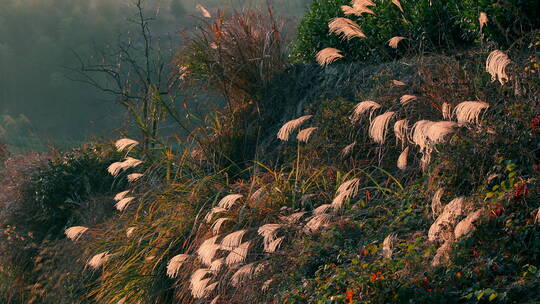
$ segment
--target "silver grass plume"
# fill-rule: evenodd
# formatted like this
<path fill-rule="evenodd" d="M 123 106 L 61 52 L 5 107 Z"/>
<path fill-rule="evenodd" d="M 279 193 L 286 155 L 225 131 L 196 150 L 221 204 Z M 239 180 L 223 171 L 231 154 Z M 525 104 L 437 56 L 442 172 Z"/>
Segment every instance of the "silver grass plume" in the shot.
<path fill-rule="evenodd" d="M 98 268 L 108 261 L 109 257 L 110 257 L 108 251 L 94 255 L 87 263 L 87 265 L 94 269 L 96 269 Z"/>
<path fill-rule="evenodd" d="M 350 155 L 356 144 L 356 141 L 354 141 L 354 142 L 348 145 L 342 150 L 341 155 L 342 157 L 346 157 L 346 156 Z"/>
<path fill-rule="evenodd" d="M 442 212 L 439 216 L 431 226 L 428 232 L 428 240 L 432 242 L 438 241 L 442 240 L 443 234 L 447 232 L 448 228 L 452 228 L 456 223 L 457 219 L 462 216 L 465 210 L 465 206 L 466 202 L 464 197 L 458 197 L 453 200 L 445 206 Z"/>
<path fill-rule="evenodd" d="M 144 176 L 144 174 L 136 173 L 132 173 L 134 174 L 129 174 L 127 177 L 128 181 L 130 182 L 134 182 L 138 180 Z"/>
<path fill-rule="evenodd" d="M 129 227 L 126 231 L 126 237 L 130 238 L 135 230 L 137 228 L 135 227 Z"/>
<path fill-rule="evenodd" d="M 252 242 L 248 241 L 241 244 L 237 247 L 230 251 L 225 260 L 226 264 L 230 266 L 231 265 L 237 264 L 239 263 L 243 263 L 247 257 L 248 253 L 251 243 Z"/>
<path fill-rule="evenodd" d="M 265 252 L 269 245 L 269 244 L 273 242 L 276 238 L 276 237 L 278 230 L 283 226 L 280 224 L 265 224 L 258 229 L 258 234 L 262 236 L 263 238 L 263 243 Z"/>
<path fill-rule="evenodd" d="M 190 285 L 192 296 L 197 299 L 205 297 L 207 295 L 206 290 L 207 285 L 210 280 L 210 278 L 204 279 L 206 275 L 211 273 L 209 269 L 202 268 L 197 270 L 192 274 L 192 275 L 190 279 Z"/>
<path fill-rule="evenodd" d="M 439 188 L 435 193 L 432 198 L 431 207 L 433 219 L 439 216 L 443 209 L 443 205 L 441 200 L 442 196 L 444 193 L 444 188 Z"/>
<path fill-rule="evenodd" d="M 245 265 L 241 267 L 235 272 L 231 278 L 231 285 L 235 287 L 238 287 L 241 283 L 242 281 L 247 280 L 251 278 L 254 272 L 255 268 L 255 263 L 251 263 Z"/>
<path fill-rule="evenodd" d="M 222 207 L 217 206 L 217 207 L 212 208 L 210 212 L 209 211 L 205 217 L 205 221 L 208 223 L 213 220 L 213 216 L 219 213 L 227 212 L 228 210 Z"/>
<path fill-rule="evenodd" d="M 309 127 L 311 128 L 307 128 L 300 131 L 297 136 L 297 140 L 300 142 L 307 143 L 309 140 L 312 134 L 317 128 L 318 127 Z"/>
<path fill-rule="evenodd" d="M 390 234 L 384 239 L 382 249 L 383 253 L 383 257 L 390 259 L 392 256 L 394 247 L 394 243 L 396 240 L 396 234 L 392 233 L 393 234 Z"/>
<path fill-rule="evenodd" d="M 211 225 L 212 233 L 215 235 L 219 234 L 220 229 L 224 222 L 232 220 L 231 218 L 219 218 Z"/>
<path fill-rule="evenodd" d="M 231 250 L 237 247 L 241 244 L 243 236 L 244 236 L 247 231 L 247 230 L 243 229 L 245 230 L 239 230 L 229 234 L 224 237 L 221 241 L 221 249 L 226 250 Z"/>
<path fill-rule="evenodd" d="M 73 241 L 75 241 L 79 239 L 89 228 L 82 226 L 74 226 L 65 230 L 65 233 L 68 238 Z"/>
<path fill-rule="evenodd" d="M 348 5 L 345 5 L 341 6 L 341 8 L 342 12 L 343 10 L 344 15 L 354 15 L 358 17 L 360 17 L 363 13 L 374 14 L 372 15 L 376 14 L 369 8 L 365 6 L 354 8 L 356 7 L 346 6 Z"/>
<path fill-rule="evenodd" d="M 388 45 L 392 48 L 397 49 L 399 42 L 400 42 L 406 37 L 397 36 L 395 37 L 394 37 L 389 40 L 388 41 Z"/>
<path fill-rule="evenodd" d="M 397 141 L 401 141 L 402 147 L 404 147 L 407 141 L 408 121 L 407 119 L 401 119 L 403 120 L 398 120 L 394 125 L 394 133 Z"/>
<path fill-rule="evenodd" d="M 138 141 L 127 138 L 123 138 L 119 140 L 118 139 L 115 143 L 115 146 L 118 152 L 121 152 L 127 149 L 130 150 L 134 147 L 138 145 L 139 143 Z"/>
<path fill-rule="evenodd" d="M 485 102 L 481 101 L 466 101 L 457 105 L 454 109 L 453 114 L 457 119 L 458 123 L 474 123 L 479 124 L 479 118 L 481 111 L 489 108 L 489 104 Z"/>
<path fill-rule="evenodd" d="M 487 14 L 485 12 L 481 12 L 478 19 L 479 21 L 480 26 L 480 30 L 481 32 L 483 28 L 489 21 Z"/>
<path fill-rule="evenodd" d="M 418 98 L 414 95 L 403 95 L 400 99 L 400 103 L 403 105 L 405 105 L 411 102 L 412 101 L 416 100 Z"/>
<path fill-rule="evenodd" d="M 332 19 L 328 24 L 329 29 L 329 33 L 343 36 L 342 39 L 350 40 L 353 38 L 366 38 L 365 34 L 362 31 L 357 23 L 349 19 L 341 17 L 337 17 Z"/>
<path fill-rule="evenodd" d="M 210 270 L 214 273 L 218 273 L 223 267 L 225 261 L 224 258 L 220 258 L 213 261 L 212 262 L 210 266 Z"/>
<path fill-rule="evenodd" d="M 283 222 L 290 225 L 293 224 L 297 223 L 306 213 L 307 212 L 297 212 L 290 215 L 281 217 L 280 218 Z"/>
<path fill-rule="evenodd" d="M 402 152 L 398 158 L 397 165 L 397 167 L 401 170 L 405 170 L 407 166 L 408 162 L 408 159 L 409 147 L 406 147 Z"/>
<path fill-rule="evenodd" d="M 400 10 L 402 13 L 403 11 L 403 9 L 401 4 L 399 0 L 392 0 L 392 3 L 397 6 Z"/>
<path fill-rule="evenodd" d="M 126 190 L 128 191 L 124 191 L 119 193 L 115 195 L 114 199 L 115 201 L 119 201 L 123 199 L 131 190 Z"/>
<path fill-rule="evenodd" d="M 210 13 L 205 7 L 200 4 L 198 4 L 197 3 L 196 8 L 201 14 L 204 18 L 211 18 L 211 14 Z"/>
<path fill-rule="evenodd" d="M 218 207 L 225 208 L 223 209 L 228 209 L 232 207 L 239 199 L 243 197 L 243 195 L 239 194 L 231 194 L 222 198 L 218 204 Z"/>
<path fill-rule="evenodd" d="M 220 298 L 220 296 L 218 295 L 209 303 L 212 304 L 218 304 L 218 302 Z"/>
<path fill-rule="evenodd" d="M 452 246 L 454 242 L 453 239 L 448 239 L 437 250 L 431 264 L 433 267 L 437 267 L 447 263 L 450 259 L 450 255 L 452 251 Z"/>
<path fill-rule="evenodd" d="M 167 275 L 171 278 L 176 278 L 178 274 L 179 270 L 182 265 L 189 257 L 189 255 L 185 254 L 179 254 L 170 259 L 167 265 Z"/>
<path fill-rule="evenodd" d="M 219 236 L 215 236 L 213 237 L 208 239 L 203 242 L 198 249 L 197 252 L 198 257 L 200 261 L 204 264 L 208 266 L 211 265 L 213 259 L 218 249 L 220 249 L 220 245 L 215 243 L 218 237 Z"/>
<path fill-rule="evenodd" d="M 308 233 L 314 233 L 321 228 L 329 225 L 331 221 L 332 217 L 332 215 L 328 214 L 322 214 L 311 217 L 304 227 L 304 231 Z"/>
<path fill-rule="evenodd" d="M 270 280 L 266 280 L 263 284 L 261 288 L 261 291 L 268 291 L 272 282 L 273 282 L 273 279 L 268 279 Z"/>
<path fill-rule="evenodd" d="M 494 50 L 496 51 L 491 52 L 486 61 L 486 71 L 491 74 L 492 78 L 492 82 L 498 79 L 501 85 L 504 85 L 510 79 L 506 73 L 506 67 L 512 62 L 505 53 L 499 50 Z"/>
<path fill-rule="evenodd" d="M 385 140 L 388 125 L 390 121 L 395 114 L 395 112 L 387 112 L 374 118 L 370 125 L 369 131 L 369 135 L 376 143 L 383 144 Z"/>
<path fill-rule="evenodd" d="M 445 102 L 444 102 L 442 106 L 442 115 L 445 120 L 450 120 L 451 118 L 451 107 L 449 103 Z"/>
<path fill-rule="evenodd" d="M 288 141 L 290 134 L 300 127 L 304 122 L 312 117 L 312 115 L 306 115 L 290 121 L 286 123 L 282 126 L 277 134 L 277 138 L 284 141 Z"/>
<path fill-rule="evenodd" d="M 397 80 L 392 80 L 392 84 L 396 86 L 405 86 L 406 84 L 404 82 Z"/>
<path fill-rule="evenodd" d="M 279 248 L 283 241 L 285 237 L 283 236 L 274 240 L 267 245 L 264 249 L 265 252 L 269 253 L 273 253 Z"/>
<path fill-rule="evenodd" d="M 135 199 L 135 197 L 125 197 L 116 203 L 115 206 L 118 211 L 123 211 L 128 206 L 131 201 Z"/>
<path fill-rule="evenodd" d="M 476 229 L 476 227 L 477 223 L 481 220 L 483 215 L 484 215 L 484 211 L 483 209 L 479 209 L 474 212 L 470 213 L 467 217 L 457 224 L 454 230 L 454 237 L 457 239 L 467 234 Z"/>
<path fill-rule="evenodd" d="M 332 204 L 323 204 L 313 210 L 313 213 L 314 215 L 318 215 L 322 214 L 327 213 L 327 211 L 333 208 Z"/>
<path fill-rule="evenodd" d="M 341 207 L 343 203 L 343 201 L 351 197 L 353 197 L 357 195 L 360 183 L 360 181 L 357 177 L 347 181 L 341 184 L 338 188 L 336 192 L 336 195 L 331 204 L 335 211 L 339 210 Z"/>
<path fill-rule="evenodd" d="M 359 103 L 354 107 L 353 112 L 350 118 L 352 123 L 356 123 L 361 117 L 364 113 L 369 112 L 371 118 L 371 116 L 375 110 L 380 109 L 381 105 L 373 101 L 363 101 Z"/>
<path fill-rule="evenodd" d="M 325 48 L 317 53 L 316 58 L 316 60 L 320 66 L 326 66 L 334 62 L 339 59 L 343 58 L 344 56 L 342 55 L 340 50 L 333 48 Z"/>

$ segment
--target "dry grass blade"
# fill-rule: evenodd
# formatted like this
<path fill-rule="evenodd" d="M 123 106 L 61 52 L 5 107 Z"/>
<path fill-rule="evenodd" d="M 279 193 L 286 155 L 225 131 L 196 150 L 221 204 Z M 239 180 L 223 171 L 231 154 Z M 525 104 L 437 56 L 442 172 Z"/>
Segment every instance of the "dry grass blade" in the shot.
<path fill-rule="evenodd" d="M 499 50 L 494 50 L 496 51 L 491 52 L 486 61 L 486 71 L 491 74 L 492 78 L 492 82 L 498 79 L 501 85 L 504 85 L 510 79 L 506 73 L 506 67 L 512 62 L 505 53 Z"/>
<path fill-rule="evenodd" d="M 82 226 L 74 226 L 65 230 L 65 233 L 68 238 L 73 241 L 75 241 L 79 239 L 89 228 Z"/>
<path fill-rule="evenodd" d="M 320 66 L 326 66 L 334 62 L 339 59 L 343 58 L 344 56 L 342 55 L 340 50 L 333 48 L 325 48 L 317 53 L 316 58 L 316 60 Z"/>
<path fill-rule="evenodd" d="M 138 141 L 127 138 L 123 138 L 115 142 L 115 146 L 118 152 L 121 152 L 127 149 L 130 150 L 134 147 L 138 145 L 139 143 Z"/>
<path fill-rule="evenodd" d="M 373 119 L 369 129 L 369 135 L 376 143 L 383 144 L 385 140 L 388 125 L 390 121 L 395 114 L 395 112 L 387 112 L 380 115 Z"/>
<path fill-rule="evenodd" d="M 210 13 L 205 7 L 200 4 L 198 4 L 197 3 L 196 8 L 201 14 L 204 18 L 210 18 L 212 17 Z"/>
<path fill-rule="evenodd" d="M 408 163 L 408 159 L 409 147 L 406 147 L 402 152 L 398 158 L 397 165 L 397 167 L 401 170 L 405 170 L 407 167 Z"/>
<path fill-rule="evenodd" d="M 344 39 L 350 40 L 353 38 L 366 38 L 365 34 L 362 31 L 357 23 L 347 18 L 338 17 L 331 20 L 328 24 L 329 29 L 329 33 L 332 33 L 338 35 L 342 35 Z"/>
<path fill-rule="evenodd" d="M 466 101 L 457 105 L 454 109 L 453 114 L 457 119 L 458 123 L 474 123 L 479 124 L 479 118 L 481 111 L 489 108 L 489 104 L 485 102 L 479 101 Z"/>
<path fill-rule="evenodd" d="M 352 123 L 356 123 L 361 117 L 364 113 L 369 112 L 371 116 L 375 110 L 380 109 L 381 105 L 373 101 L 363 101 L 359 103 L 354 107 L 353 112 L 353 113 L 350 118 Z"/>
<path fill-rule="evenodd" d="M 398 45 L 405 37 L 397 36 L 394 37 L 388 40 L 388 45 L 392 48 L 397 49 Z"/>
<path fill-rule="evenodd" d="M 290 134 L 300 127 L 304 122 L 312 117 L 312 115 L 306 115 L 290 121 L 286 123 L 282 126 L 277 134 L 277 138 L 284 141 L 288 141 Z"/>
<path fill-rule="evenodd" d="M 300 131 L 297 136 L 297 140 L 301 142 L 306 143 L 308 142 L 312 134 L 317 128 L 318 127 L 309 127 L 311 128 L 307 128 Z"/>
<path fill-rule="evenodd" d="M 167 275 L 171 278 L 176 278 L 178 274 L 180 268 L 183 264 L 189 257 L 189 255 L 185 254 L 179 254 L 170 259 L 167 265 Z"/>

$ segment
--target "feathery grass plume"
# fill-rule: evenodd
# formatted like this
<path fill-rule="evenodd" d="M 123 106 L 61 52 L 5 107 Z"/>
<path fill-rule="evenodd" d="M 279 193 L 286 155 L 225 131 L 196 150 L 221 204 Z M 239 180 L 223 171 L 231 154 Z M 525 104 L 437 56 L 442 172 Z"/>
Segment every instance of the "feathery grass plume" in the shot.
<path fill-rule="evenodd" d="M 316 215 L 310 218 L 310 219 L 306 224 L 304 227 L 304 231 L 308 233 L 314 233 L 321 228 L 328 226 L 330 224 L 332 217 L 332 215 L 328 214 L 319 214 L 321 215 Z"/>
<path fill-rule="evenodd" d="M 110 256 L 108 251 L 94 255 L 87 263 L 87 265 L 94 269 L 96 269 L 100 267 L 102 265 L 107 262 Z"/>
<path fill-rule="evenodd" d="M 535 218 L 535 223 L 536 223 L 540 222 L 540 208 L 538 208 L 538 212 L 537 210 Z"/>
<path fill-rule="evenodd" d="M 126 235 L 129 239 L 131 237 L 136 228 L 137 227 L 129 227 L 126 231 Z"/>
<path fill-rule="evenodd" d="M 401 42 L 406 37 L 396 36 L 388 40 L 388 45 L 392 48 L 397 49 L 399 42 Z"/>
<path fill-rule="evenodd" d="M 392 233 L 393 234 L 389 234 L 384 240 L 382 245 L 383 257 L 389 259 L 392 257 L 394 247 L 394 243 L 396 240 L 396 234 Z"/>
<path fill-rule="evenodd" d="M 260 188 L 251 194 L 250 199 L 252 201 L 259 201 L 265 193 L 265 187 L 260 187 Z"/>
<path fill-rule="evenodd" d="M 489 20 L 487 14 L 485 12 L 481 12 L 479 16 L 479 17 L 480 31 L 482 31 L 483 27 L 487 24 Z"/>
<path fill-rule="evenodd" d="M 205 290 L 205 291 L 208 295 L 212 293 L 215 289 L 219 283 L 220 282 L 214 282 L 214 283 L 207 285 L 206 289 Z"/>
<path fill-rule="evenodd" d="M 228 211 L 227 209 L 218 206 L 213 208 L 212 209 L 210 212 L 209 211 L 205 217 L 205 221 L 208 223 L 210 222 L 215 214 L 222 213 Z"/>
<path fill-rule="evenodd" d="M 230 194 L 221 199 L 219 203 L 218 202 L 218 207 L 225 208 L 223 209 L 228 209 L 232 207 L 239 199 L 243 197 L 243 195 L 239 194 Z"/>
<path fill-rule="evenodd" d="M 489 104 L 485 102 L 481 101 L 466 101 L 457 105 L 454 109 L 453 114 L 457 119 L 459 123 L 474 123 L 479 124 L 479 118 L 481 111 L 489 108 Z"/>
<path fill-rule="evenodd" d="M 218 302 L 220 298 L 220 296 L 218 295 L 209 303 L 212 304 L 217 304 L 220 302 Z"/>
<path fill-rule="evenodd" d="M 204 241 L 200 246 L 197 251 L 197 254 L 200 261 L 204 264 L 208 266 L 211 265 L 213 259 L 217 250 L 220 249 L 220 245 L 215 243 L 218 237 L 219 236 L 214 236 Z"/>
<path fill-rule="evenodd" d="M 144 162 L 142 161 L 131 157 L 127 157 L 122 164 L 123 164 L 122 167 L 124 169 L 133 168 L 138 166 Z"/>
<path fill-rule="evenodd" d="M 458 217 L 462 216 L 465 210 L 465 206 L 466 202 L 464 197 L 458 197 L 453 200 L 444 207 L 443 211 L 431 226 L 428 232 L 428 240 L 432 242 L 438 241 L 442 240 L 443 234 L 450 228 L 451 230 L 456 223 Z"/>
<path fill-rule="evenodd" d="M 248 241 L 241 244 L 237 247 L 230 251 L 225 260 L 225 262 L 228 266 L 233 265 L 239 263 L 243 263 L 247 257 L 248 253 L 251 243 L 252 242 Z"/>
<path fill-rule="evenodd" d="M 284 236 L 276 239 L 269 243 L 268 246 L 265 246 L 264 251 L 268 253 L 273 253 L 279 248 L 283 241 L 285 237 Z"/>
<path fill-rule="evenodd" d="M 414 95 L 403 95 L 400 99 L 400 103 L 403 105 L 405 105 L 412 101 L 417 99 L 418 98 Z"/>
<path fill-rule="evenodd" d="M 447 135 L 451 134 L 458 125 L 457 123 L 450 121 L 441 121 L 437 122 L 433 122 L 427 127 L 426 134 L 431 143 L 436 144 L 444 142 Z"/>
<path fill-rule="evenodd" d="M 429 145 L 428 147 L 429 140 L 427 134 L 427 130 L 429 127 L 433 122 L 428 120 L 420 120 L 415 123 L 411 129 L 410 136 L 411 134 L 411 141 L 416 144 L 420 148 L 420 152 L 423 153 L 429 153 Z"/>
<path fill-rule="evenodd" d="M 471 213 L 464 219 L 457 224 L 454 230 L 454 235 L 456 239 L 458 239 L 462 236 L 466 235 L 470 232 L 476 229 L 476 227 L 478 223 L 482 218 L 484 214 L 484 210 L 482 208 Z"/>
<path fill-rule="evenodd" d="M 279 218 L 285 223 L 291 225 L 289 224 L 294 224 L 298 222 L 306 213 L 307 212 L 297 212 L 290 215 L 281 217 Z"/>
<path fill-rule="evenodd" d="M 397 167 L 401 170 L 405 170 L 407 166 L 408 162 L 408 157 L 409 147 L 406 147 L 402 152 L 398 158 L 397 163 Z"/>
<path fill-rule="evenodd" d="M 359 103 L 354 107 L 353 112 L 353 113 L 350 118 L 352 123 L 356 123 L 361 117 L 363 114 L 369 111 L 370 115 L 370 120 L 373 113 L 373 112 L 381 107 L 381 105 L 373 101 L 363 101 Z"/>
<path fill-rule="evenodd" d="M 135 200 L 135 197 L 126 197 L 116 203 L 115 206 L 118 211 L 123 211 L 134 198 Z"/>
<path fill-rule="evenodd" d="M 397 80 L 392 80 L 392 84 L 396 86 L 405 86 L 406 84 L 404 82 Z"/>
<path fill-rule="evenodd" d="M 356 144 L 356 141 L 354 141 L 354 142 L 348 145 L 344 148 L 343 149 L 341 153 L 341 157 L 343 157 L 343 158 L 349 155 L 350 155 Z"/>
<path fill-rule="evenodd" d="M 262 236 L 263 238 L 263 242 L 265 250 L 266 249 L 270 243 L 276 239 L 276 237 L 277 231 L 283 226 L 280 224 L 265 224 L 258 229 L 258 234 Z"/>
<path fill-rule="evenodd" d="M 211 226 L 212 231 L 214 235 L 220 234 L 219 233 L 220 229 L 224 222 L 231 220 L 231 218 L 218 218 Z"/>
<path fill-rule="evenodd" d="M 288 141 L 290 134 L 300 127 L 304 122 L 312 117 L 312 115 L 306 115 L 290 121 L 286 123 L 282 126 L 277 134 L 277 138 L 284 141 Z"/>
<path fill-rule="evenodd" d="M 394 133 L 396 138 L 396 142 L 401 141 L 402 147 L 404 147 L 406 143 L 408 127 L 408 120 L 406 119 L 401 119 L 403 120 L 398 120 L 394 125 Z"/>
<path fill-rule="evenodd" d="M 442 115 L 444 119 L 449 120 L 451 119 L 451 107 L 449 103 L 445 102 L 444 102 L 442 106 Z"/>
<path fill-rule="evenodd" d="M 377 143 L 382 144 L 384 143 L 387 131 L 387 128 L 391 118 L 395 115 L 395 112 L 387 112 L 374 118 L 370 125 L 369 132 L 369 136 Z"/>
<path fill-rule="evenodd" d="M 123 162 L 115 162 L 110 165 L 109 166 L 107 170 L 109 173 L 110 174 L 115 177 L 123 170 Z"/>
<path fill-rule="evenodd" d="M 359 17 L 364 13 L 375 14 L 372 10 L 365 6 L 359 7 L 357 8 L 345 5 L 344 5 L 340 7 L 342 8 L 341 9 L 346 16 L 350 15 L 354 15 L 358 17 Z"/>
<path fill-rule="evenodd" d="M 126 190 L 128 191 L 124 191 L 119 193 L 115 195 L 114 199 L 115 201 L 119 201 L 123 199 L 131 190 Z"/>
<path fill-rule="evenodd" d="M 130 150 L 134 147 L 140 144 L 139 143 L 138 141 L 127 138 L 123 138 L 123 139 L 118 140 L 115 142 L 115 146 L 118 152 L 121 152 L 127 149 Z"/>
<path fill-rule="evenodd" d="M 433 267 L 437 267 L 447 263 L 450 261 L 450 255 L 452 251 L 452 246 L 454 242 L 452 239 L 449 239 L 444 242 L 442 246 L 438 248 L 434 257 L 431 264 Z"/>
<path fill-rule="evenodd" d="M 443 205 L 441 199 L 445 189 L 443 188 L 439 188 L 435 193 L 432 198 L 431 209 L 433 218 L 435 218 L 439 216 L 443 209 Z"/>
<path fill-rule="evenodd" d="M 247 280 L 251 278 L 254 272 L 255 267 L 255 263 L 251 263 L 246 265 L 245 265 L 240 268 L 235 272 L 231 278 L 231 285 L 235 287 L 238 287 L 241 283 L 242 281 Z"/>
<path fill-rule="evenodd" d="M 218 273 L 222 268 L 224 263 L 224 258 L 220 258 L 213 261 L 212 262 L 210 266 L 210 270 L 214 273 Z"/>
<path fill-rule="evenodd" d="M 369 0 L 352 0 L 351 3 L 353 7 L 359 7 L 372 6 L 376 6 L 376 5 L 373 1 Z"/>
<path fill-rule="evenodd" d="M 399 0 L 392 0 L 392 3 L 396 5 L 400 10 L 402 13 L 403 11 L 403 9 L 401 4 Z"/>
<path fill-rule="evenodd" d="M 498 79 L 501 85 L 504 85 L 510 79 L 506 73 L 506 67 L 512 62 L 505 53 L 499 50 L 494 50 L 496 51 L 491 52 L 486 61 L 486 71 L 491 74 L 492 78 L 492 82 Z"/>
<path fill-rule="evenodd" d="M 350 40 L 355 37 L 360 38 L 366 38 L 365 34 L 362 31 L 357 23 L 349 19 L 341 17 L 337 17 L 332 19 L 328 24 L 329 29 L 329 33 L 343 36 L 342 39 Z"/>
<path fill-rule="evenodd" d="M 333 207 L 332 204 L 323 204 L 313 210 L 313 214 L 315 215 L 319 215 L 322 214 L 327 213 L 327 211 Z"/>
<path fill-rule="evenodd" d="M 334 209 L 334 211 L 336 211 L 340 209 L 343 203 L 343 201 L 351 197 L 353 197 L 357 195 L 358 189 L 360 184 L 360 180 L 358 178 L 354 178 L 352 179 L 347 181 L 341 184 L 338 188 L 336 192 L 336 195 L 331 204 Z"/>
<path fill-rule="evenodd" d="M 126 295 L 125 297 L 121 298 L 117 303 L 118 304 L 125 304 L 125 302 L 127 299 Z"/>
<path fill-rule="evenodd" d="M 221 241 L 221 248 L 224 250 L 232 250 L 232 249 L 237 247 L 241 244 L 243 236 L 244 236 L 247 231 L 246 229 L 242 229 L 244 230 L 239 230 L 229 234 L 224 237 Z"/>
<path fill-rule="evenodd" d="M 341 54 L 341 50 L 340 50 L 333 48 L 325 48 L 317 53 L 316 58 L 316 60 L 320 66 L 326 66 L 334 62 L 339 59 L 345 57 Z"/>
<path fill-rule="evenodd" d="M 309 140 L 312 134 L 317 128 L 318 127 L 312 127 L 301 130 L 298 134 L 297 137 L 297 141 L 307 143 Z"/>
<path fill-rule="evenodd" d="M 65 233 L 68 238 L 73 241 L 75 241 L 79 239 L 89 228 L 82 226 L 74 226 L 65 230 Z"/>
<path fill-rule="evenodd" d="M 210 18 L 212 17 L 210 13 L 205 7 L 200 4 L 198 4 L 197 3 L 196 8 L 201 14 L 204 18 Z"/>
<path fill-rule="evenodd" d="M 180 268 L 183 264 L 189 257 L 189 255 L 185 254 L 179 254 L 170 259 L 167 265 L 167 276 L 173 279 L 177 277 Z"/>
<path fill-rule="evenodd" d="M 270 280 L 266 280 L 263 284 L 261 288 L 261 291 L 268 291 L 272 282 L 273 282 L 273 279 L 268 279 Z"/>
<path fill-rule="evenodd" d="M 136 173 L 132 173 L 134 174 L 129 174 L 127 177 L 128 181 L 130 182 L 134 182 L 138 180 L 144 176 L 144 174 Z"/>
<path fill-rule="evenodd" d="M 205 276 L 211 273 L 209 269 L 202 268 L 197 270 L 196 270 L 192 275 L 190 279 L 190 286 L 192 294 L 193 297 L 198 299 L 201 298 L 205 297 L 207 295 L 206 290 L 207 285 L 210 280 L 210 278 L 204 279 Z"/>

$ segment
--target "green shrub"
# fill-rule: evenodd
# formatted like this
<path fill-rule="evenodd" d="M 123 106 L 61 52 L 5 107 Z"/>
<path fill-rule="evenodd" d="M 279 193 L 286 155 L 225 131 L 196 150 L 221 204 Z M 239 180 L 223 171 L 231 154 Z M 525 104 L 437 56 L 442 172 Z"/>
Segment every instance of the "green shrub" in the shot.
<path fill-rule="evenodd" d="M 339 36 L 328 33 L 328 23 L 330 19 L 337 17 L 345 17 L 340 7 L 351 3 L 347 0 L 315 0 L 301 22 L 298 28 L 298 36 L 292 52 L 296 58 L 308 62 L 313 61 L 316 53 L 325 47 L 334 47 L 343 51 L 346 61 L 379 62 L 401 57 L 410 52 L 437 51 L 465 44 L 460 35 L 459 28 L 455 25 L 451 14 L 457 7 L 456 1 L 432 1 L 426 0 L 402 2 L 404 14 L 390 1 L 375 1 L 377 5 L 372 8 L 376 15 L 364 13 L 360 18 L 353 15 L 347 17 L 358 23 L 367 37 L 363 39 L 355 38 L 349 41 L 343 40 Z M 401 42 L 397 50 L 390 48 L 387 44 L 388 40 L 396 36 L 402 36 L 408 38 Z"/>
<path fill-rule="evenodd" d="M 508 47 L 525 34 L 533 30 L 540 28 L 540 20 L 537 15 L 540 10 L 540 2 L 536 0 L 466 0 L 462 3 L 459 13 L 458 24 L 460 25 L 465 39 L 470 40 L 478 39 L 481 37 L 480 26 L 478 20 L 480 12 L 485 12 L 489 19 L 488 23 L 483 29 L 483 34 L 486 39 L 496 43 L 501 47 Z"/>

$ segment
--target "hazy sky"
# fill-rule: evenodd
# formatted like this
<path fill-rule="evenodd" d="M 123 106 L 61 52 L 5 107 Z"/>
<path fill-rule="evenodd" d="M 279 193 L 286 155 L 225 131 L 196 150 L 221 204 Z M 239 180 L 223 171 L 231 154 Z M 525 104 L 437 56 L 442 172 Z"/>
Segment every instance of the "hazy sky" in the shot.
<path fill-rule="evenodd" d="M 86 85 L 67 80 L 68 67 L 77 67 L 74 51 L 89 59 L 94 47 L 101 48 L 115 43 L 121 34 L 124 38 L 131 30 L 126 19 L 134 17 L 133 0 L 0 0 L 2 4 L 0 11 L 0 139 L 22 147 L 52 140 L 57 143 L 83 140 L 92 135 L 109 135 L 114 127 L 119 127 L 123 115 L 120 107 L 116 106 L 110 97 Z M 145 0 L 149 12 L 158 12 L 158 20 L 153 31 L 160 36 L 170 35 L 176 40 L 178 31 L 191 25 L 194 20 L 190 15 L 196 14 L 195 7 L 199 2 L 211 10 L 226 6 L 238 8 L 264 3 L 263 0 L 252 1 L 244 0 Z M 289 15 L 299 15 L 308 0 L 273 0 L 276 9 Z"/>

